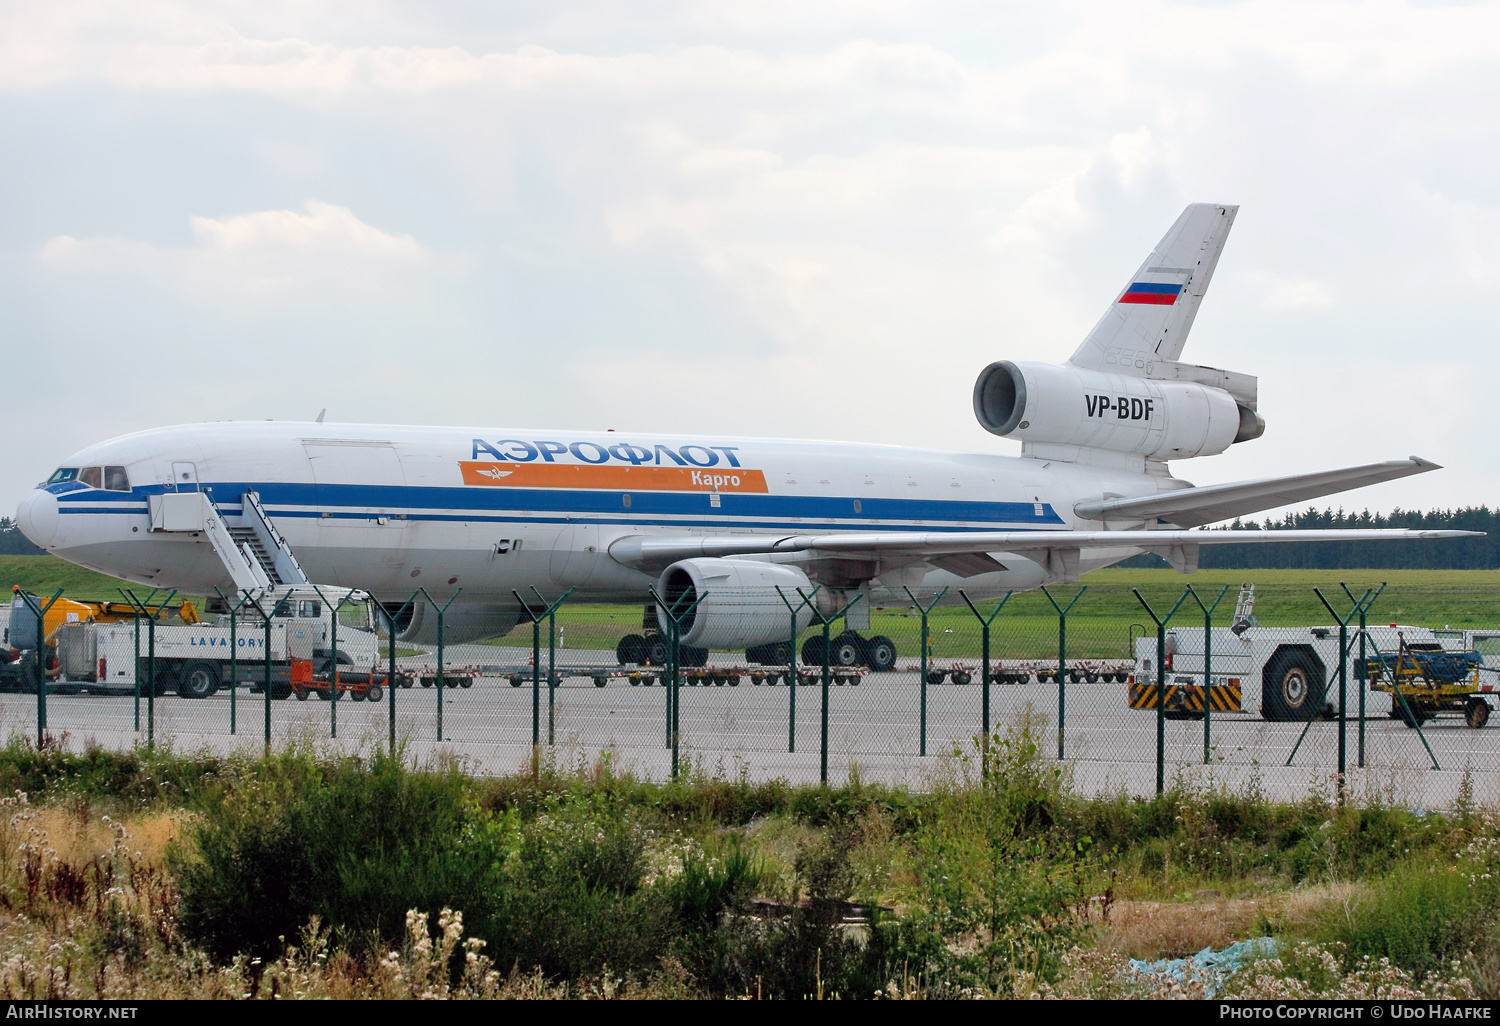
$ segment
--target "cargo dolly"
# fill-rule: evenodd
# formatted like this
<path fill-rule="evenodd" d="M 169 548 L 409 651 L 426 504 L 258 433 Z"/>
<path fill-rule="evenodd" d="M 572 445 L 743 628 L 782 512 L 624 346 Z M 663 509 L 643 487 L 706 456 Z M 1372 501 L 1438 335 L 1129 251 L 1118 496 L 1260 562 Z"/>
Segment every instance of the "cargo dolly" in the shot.
<path fill-rule="evenodd" d="M 1400 720 L 1409 727 L 1417 727 L 1440 714 L 1462 714 L 1467 725 L 1475 729 L 1484 728 L 1492 711 L 1485 695 L 1497 691 L 1493 676 L 1497 671 L 1483 666 L 1483 656 L 1477 651 L 1447 651 L 1435 646 L 1408 644 L 1403 635 L 1398 635 L 1398 650 L 1366 659 L 1356 673 L 1369 679 L 1371 689 L 1392 694 L 1391 718 Z M 1482 679 L 1481 673 L 1492 675 Z"/>
<path fill-rule="evenodd" d="M 678 669 L 679 682 L 686 687 L 737 686 L 747 679 L 754 685 L 786 685 L 793 674 L 790 667 L 762 666 L 751 668 L 740 666 L 685 666 Z M 627 682 L 632 686 L 652 686 L 665 683 L 665 670 L 657 666 L 639 666 L 597 665 L 593 666 L 553 666 L 552 686 L 559 686 L 564 679 L 577 678 L 588 679 L 598 688 L 606 687 L 611 681 Z M 513 688 L 519 688 L 533 681 L 534 671 L 531 666 L 504 666 L 486 665 L 478 668 L 480 675 L 505 678 Z M 831 682 L 838 685 L 858 685 L 866 672 L 862 668 L 838 666 L 830 669 Z M 803 687 L 821 683 L 821 668 L 801 666 L 794 672 Z"/>

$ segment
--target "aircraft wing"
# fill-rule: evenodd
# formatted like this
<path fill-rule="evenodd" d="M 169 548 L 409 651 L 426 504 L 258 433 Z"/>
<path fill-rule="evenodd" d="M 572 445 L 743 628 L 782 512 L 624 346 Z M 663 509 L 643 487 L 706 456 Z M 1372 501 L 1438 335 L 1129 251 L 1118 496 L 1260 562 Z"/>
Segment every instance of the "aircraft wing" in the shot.
<path fill-rule="evenodd" d="M 1414 456 L 1407 459 L 1286 477 L 1189 488 L 1142 497 L 1113 499 L 1078 504 L 1074 509 L 1075 514 L 1089 520 L 1147 520 L 1157 518 L 1185 528 L 1196 527 L 1338 492 L 1439 469 L 1439 465 Z"/>
<path fill-rule="evenodd" d="M 1209 544 L 1393 540 L 1419 540 L 1475 536 L 1483 532 L 1441 530 L 1372 529 L 1368 530 L 1238 530 L 886 532 L 855 532 L 800 536 L 742 535 L 666 538 L 631 536 L 615 541 L 608 553 L 620 563 L 650 572 L 659 571 L 674 562 L 688 558 L 785 553 L 826 554 L 853 557 L 903 556 L 927 560 L 941 557 L 1011 553 L 1037 555 L 1061 576 L 1075 576 L 1081 549 L 1143 548 L 1162 552 L 1179 570 L 1196 569 L 1198 546 Z"/>

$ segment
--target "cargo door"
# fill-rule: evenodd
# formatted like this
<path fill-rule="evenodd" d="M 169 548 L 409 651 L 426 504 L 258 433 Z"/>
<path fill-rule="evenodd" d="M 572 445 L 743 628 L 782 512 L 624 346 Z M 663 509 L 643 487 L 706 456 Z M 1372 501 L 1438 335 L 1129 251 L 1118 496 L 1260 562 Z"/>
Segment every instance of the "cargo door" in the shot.
<path fill-rule="evenodd" d="M 332 577 L 329 583 L 383 590 L 402 589 L 413 583 L 405 577 L 410 571 L 405 530 L 407 519 L 404 473 L 393 442 L 380 440 L 345 439 L 302 439 L 314 484 L 314 502 L 319 515 L 317 539 L 318 565 L 306 569 L 317 580 Z"/>

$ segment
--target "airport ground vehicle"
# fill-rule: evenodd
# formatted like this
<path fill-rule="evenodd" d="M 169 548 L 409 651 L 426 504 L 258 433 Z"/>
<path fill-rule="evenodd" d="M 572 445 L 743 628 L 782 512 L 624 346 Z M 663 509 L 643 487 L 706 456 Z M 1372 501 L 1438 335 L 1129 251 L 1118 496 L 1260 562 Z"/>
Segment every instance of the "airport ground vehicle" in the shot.
<path fill-rule="evenodd" d="M 150 685 L 153 665 L 156 694 L 174 692 L 185 698 L 207 698 L 229 682 L 232 665 L 236 680 L 258 691 L 265 685 L 268 650 L 273 693 L 282 697 L 293 692 L 295 663 L 306 662 L 308 680 L 331 669 L 335 661 L 331 646 L 334 614 L 339 616 L 337 661 L 341 678 L 369 677 L 379 663 L 379 645 L 363 595 L 343 589 L 322 589 L 323 595 L 308 587 L 278 586 L 259 596 L 261 607 L 270 610 L 269 631 L 259 614 L 241 609 L 232 623 L 227 613 L 209 623 L 201 620 L 187 603 L 188 618 L 151 624 L 148 618 L 126 617 L 122 603 L 77 603 L 40 643 L 48 652 L 49 691 L 60 693 L 134 693 L 137 683 Z M 33 654 L 38 646 L 36 620 L 16 594 L 10 612 L 10 645 Z M 325 599 L 353 598 L 336 614 L 327 607 Z M 34 677 L 16 681 L 21 690 L 35 690 Z"/>
<path fill-rule="evenodd" d="M 1202 718 L 1206 700 L 1215 712 L 1247 712 L 1257 708 L 1264 719 L 1275 721 L 1304 721 L 1329 711 L 1336 694 L 1339 636 L 1338 627 L 1265 627 L 1241 621 L 1233 627 L 1214 628 L 1208 639 L 1211 645 L 1211 678 L 1204 689 L 1205 635 L 1203 628 L 1175 628 L 1167 630 L 1165 674 L 1167 715 L 1177 718 Z M 1404 649 L 1443 656 L 1442 664 L 1479 664 L 1479 654 L 1462 651 L 1459 639 L 1440 639 L 1432 629 L 1407 625 L 1368 626 L 1365 638 L 1366 666 L 1377 668 Z M 1157 702 L 1157 639 L 1150 635 L 1135 639 L 1135 679 L 1130 688 L 1129 705 L 1136 709 L 1155 710 Z M 1367 676 L 1358 664 L 1360 653 L 1357 629 L 1351 629 L 1347 661 L 1350 701 L 1357 701 L 1357 688 L 1366 687 L 1366 714 L 1382 715 L 1394 709 L 1390 689 L 1374 686 L 1380 675 Z M 1256 706 L 1246 707 L 1246 694 L 1260 697 Z"/>

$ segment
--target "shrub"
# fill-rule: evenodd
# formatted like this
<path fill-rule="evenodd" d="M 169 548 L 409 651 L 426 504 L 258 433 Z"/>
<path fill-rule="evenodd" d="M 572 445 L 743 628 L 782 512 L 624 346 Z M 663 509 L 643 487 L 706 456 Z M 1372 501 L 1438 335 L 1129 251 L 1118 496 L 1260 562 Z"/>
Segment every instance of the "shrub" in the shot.
<path fill-rule="evenodd" d="M 397 758 L 376 754 L 367 764 L 352 758 L 321 762 L 292 752 L 260 762 L 249 779 L 208 806 L 190 825 L 184 842 L 172 848 L 170 863 L 181 890 L 181 918 L 185 933 L 222 957 L 240 952 L 270 955 L 314 916 L 354 937 L 373 935 L 389 940 L 399 937 L 409 908 L 463 907 L 475 918 L 484 916 L 487 896 L 494 894 L 497 859 L 465 835 L 469 819 L 464 780 L 456 771 L 419 773 L 406 770 Z"/>
<path fill-rule="evenodd" d="M 1319 929 L 1320 939 L 1342 944 L 1352 958 L 1388 958 L 1391 963 L 1421 978 L 1460 959 L 1481 942 L 1494 921 L 1494 888 L 1472 879 L 1469 874 L 1439 865 L 1405 864 L 1366 893 L 1328 907 Z"/>

